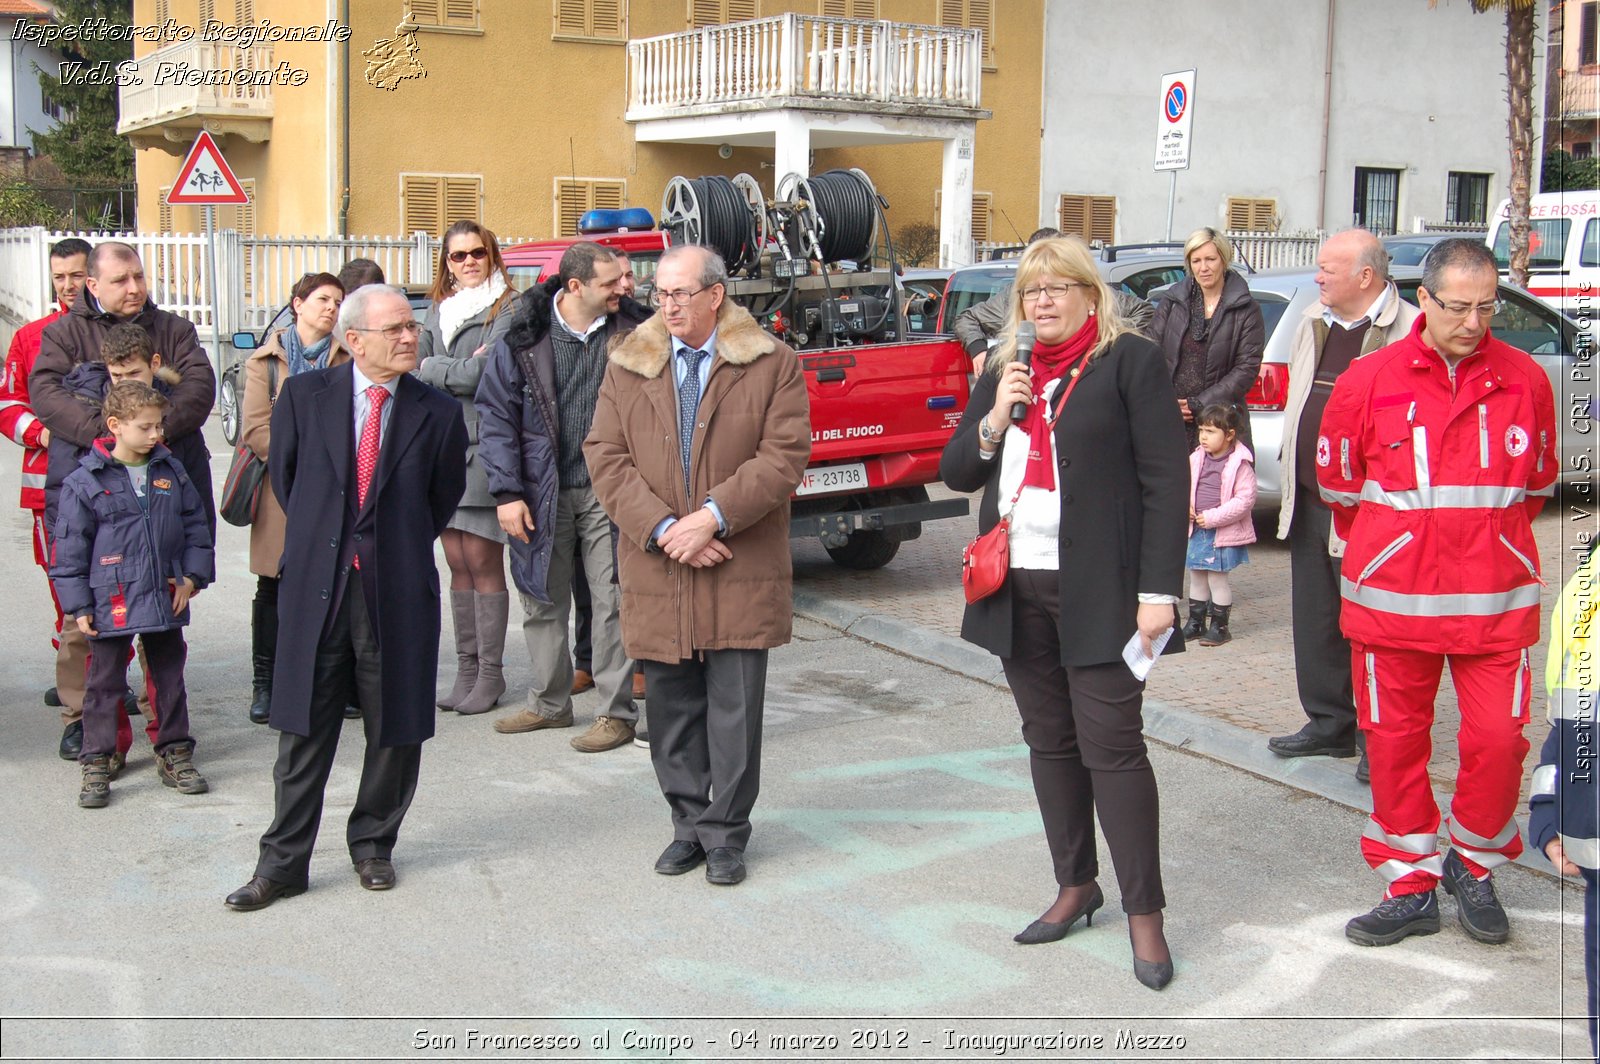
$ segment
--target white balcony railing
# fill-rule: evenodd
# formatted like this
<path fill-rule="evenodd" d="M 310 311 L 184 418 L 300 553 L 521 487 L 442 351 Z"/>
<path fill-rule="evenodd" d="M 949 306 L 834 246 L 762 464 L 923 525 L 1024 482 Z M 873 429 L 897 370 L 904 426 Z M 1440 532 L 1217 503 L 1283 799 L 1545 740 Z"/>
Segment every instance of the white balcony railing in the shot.
<path fill-rule="evenodd" d="M 126 85 L 120 91 L 119 134 L 133 133 L 186 119 L 245 123 L 268 123 L 273 116 L 273 46 L 258 45 L 248 48 L 225 44 L 190 41 L 164 47 L 137 60 L 139 83 Z"/>
<path fill-rule="evenodd" d="M 674 116 L 699 108 L 745 101 L 792 107 L 798 98 L 821 104 L 838 101 L 966 109 L 980 107 L 982 46 L 981 30 L 790 14 L 629 41 L 629 120 Z"/>

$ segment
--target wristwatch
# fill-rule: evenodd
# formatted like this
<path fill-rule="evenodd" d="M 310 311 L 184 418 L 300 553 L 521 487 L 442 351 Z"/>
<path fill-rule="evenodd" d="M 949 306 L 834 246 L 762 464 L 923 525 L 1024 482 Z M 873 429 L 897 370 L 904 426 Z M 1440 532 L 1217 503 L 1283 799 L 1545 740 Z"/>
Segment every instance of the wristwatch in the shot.
<path fill-rule="evenodd" d="M 979 430 L 980 438 L 983 442 L 997 444 L 997 445 L 1002 441 L 1003 431 L 999 434 L 993 433 L 986 416 L 980 419 L 980 425 Z"/>

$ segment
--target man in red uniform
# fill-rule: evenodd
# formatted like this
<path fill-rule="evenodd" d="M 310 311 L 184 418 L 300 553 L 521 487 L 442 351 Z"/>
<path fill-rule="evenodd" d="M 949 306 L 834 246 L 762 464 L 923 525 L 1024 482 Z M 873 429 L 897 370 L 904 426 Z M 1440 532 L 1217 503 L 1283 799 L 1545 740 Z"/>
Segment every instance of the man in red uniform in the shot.
<path fill-rule="evenodd" d="M 1559 475 L 1554 404 L 1550 381 L 1532 358 L 1488 334 L 1497 307 L 1497 264 L 1483 243 L 1458 238 L 1437 244 L 1426 261 L 1418 300 L 1424 313 L 1406 338 L 1358 360 L 1338 379 L 1322 422 L 1316 456 L 1321 497 L 1332 506 L 1336 531 L 1348 543 L 1341 574 L 1341 628 L 1350 641 L 1359 726 L 1367 735 L 1374 812 L 1360 842 L 1364 857 L 1389 883 L 1378 907 L 1348 922 L 1345 934 L 1360 945 L 1384 945 L 1440 930 L 1436 883 L 1455 897 L 1460 925 L 1473 939 L 1497 945 L 1509 937 L 1509 924 L 1492 887 L 1491 870 L 1522 852 L 1514 812 L 1519 797 L 1531 687 L 1527 650 L 1539 637 L 1540 576 L 1531 524 Z M 1435 694 L 1447 657 L 1460 706 L 1459 770 L 1448 816 L 1449 853 L 1440 858 L 1439 816 L 1428 773 Z"/>
<path fill-rule="evenodd" d="M 48 547 L 44 522 L 45 499 L 44 495 L 49 431 L 33 412 L 28 391 L 28 378 L 39 350 L 42 329 L 68 312 L 85 286 L 90 245 L 82 239 L 69 238 L 52 245 L 49 256 L 52 283 L 58 306 L 56 311 L 22 327 L 14 334 L 0 380 L 0 433 L 23 448 L 20 505 L 32 514 L 34 559 L 48 575 Z M 66 692 L 67 699 L 77 695 L 67 723 L 77 720 L 81 711 L 81 679 Z M 62 612 L 56 603 L 55 635 L 51 643 L 56 646 L 62 627 Z M 46 703 L 64 705 L 59 688 L 54 698 L 46 691 Z M 51 585 L 52 602 L 56 599 Z"/>

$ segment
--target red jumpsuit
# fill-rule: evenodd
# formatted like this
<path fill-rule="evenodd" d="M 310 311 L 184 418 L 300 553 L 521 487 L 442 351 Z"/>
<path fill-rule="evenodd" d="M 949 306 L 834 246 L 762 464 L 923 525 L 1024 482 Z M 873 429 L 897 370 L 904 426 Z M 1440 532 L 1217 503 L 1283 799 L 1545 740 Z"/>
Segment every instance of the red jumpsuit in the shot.
<path fill-rule="evenodd" d="M 1348 543 L 1342 564 L 1342 628 L 1351 643 L 1359 726 L 1367 733 L 1374 811 L 1360 844 L 1365 858 L 1388 882 L 1388 897 L 1430 891 L 1443 872 L 1438 840 L 1440 818 L 1428 774 L 1435 695 L 1446 657 L 1460 704 L 1459 772 L 1449 814 L 1449 840 L 1475 875 L 1515 858 L 1523 849 L 1514 816 L 1528 743 L 1524 736 L 1532 684 L 1527 649 L 1538 639 L 1541 579 L 1531 523 L 1552 491 L 1559 471 L 1554 402 L 1549 379 L 1529 355 L 1487 336 L 1454 370 L 1422 340 L 1423 318 L 1406 338 L 1354 362 L 1338 380 L 1323 419 L 1316 449 L 1321 496 L 1333 509 L 1335 529 Z"/>
<path fill-rule="evenodd" d="M 34 527 L 33 546 L 36 562 L 48 572 L 48 533 L 44 526 L 45 495 L 44 488 L 47 466 L 47 450 L 39 443 L 44 424 L 33 414 L 28 389 L 28 378 L 39 350 L 41 335 L 45 327 L 64 315 L 65 311 L 58 311 L 21 327 L 14 335 L 0 379 L 0 433 L 23 448 L 20 505 L 32 513 Z M 60 606 L 56 603 L 56 635 L 60 633 L 62 621 Z M 51 593 L 53 603 L 55 598 L 52 584 Z"/>

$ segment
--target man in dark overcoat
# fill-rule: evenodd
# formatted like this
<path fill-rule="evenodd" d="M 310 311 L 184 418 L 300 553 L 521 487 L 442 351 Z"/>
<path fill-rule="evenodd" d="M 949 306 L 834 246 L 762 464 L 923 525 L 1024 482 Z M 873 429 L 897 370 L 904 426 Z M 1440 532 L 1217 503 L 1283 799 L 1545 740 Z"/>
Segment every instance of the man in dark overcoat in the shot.
<path fill-rule="evenodd" d="M 415 380 L 418 327 L 404 292 L 388 286 L 367 286 L 351 294 L 341 307 L 337 330 L 353 361 L 332 368 L 292 376 L 282 386 L 272 414 L 270 480 L 287 517 L 279 603 L 281 617 L 270 724 L 282 733 L 275 771 L 275 816 L 262 841 L 254 878 L 226 899 L 227 907 L 246 912 L 304 891 L 327 780 L 336 752 L 346 704 L 360 704 L 366 748 L 360 783 L 347 831 L 348 848 L 362 887 L 379 891 L 395 884 L 391 852 L 417 784 L 421 743 L 434 733 L 434 697 L 441 623 L 440 590 L 433 546 L 464 494 L 467 436 L 459 402 Z"/>

